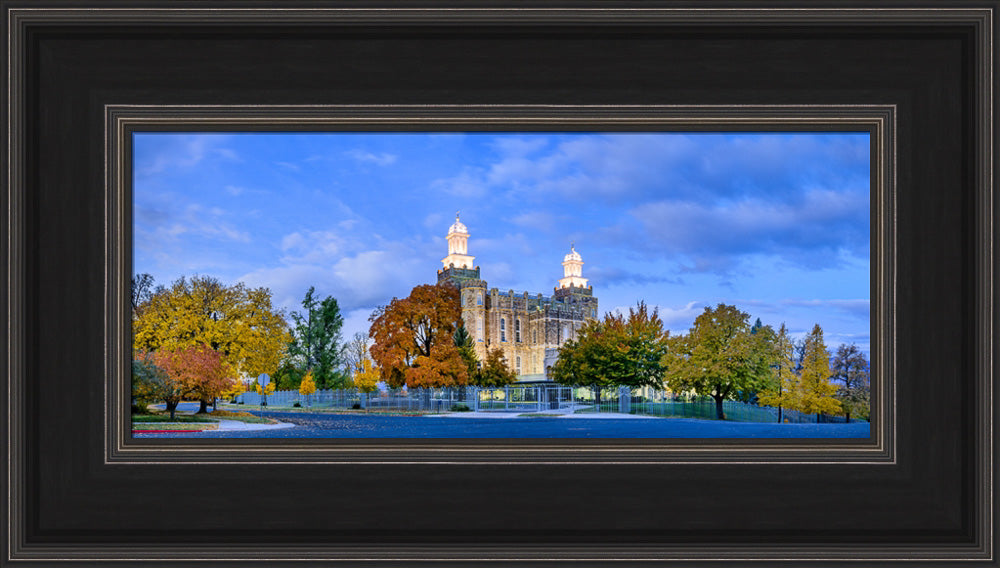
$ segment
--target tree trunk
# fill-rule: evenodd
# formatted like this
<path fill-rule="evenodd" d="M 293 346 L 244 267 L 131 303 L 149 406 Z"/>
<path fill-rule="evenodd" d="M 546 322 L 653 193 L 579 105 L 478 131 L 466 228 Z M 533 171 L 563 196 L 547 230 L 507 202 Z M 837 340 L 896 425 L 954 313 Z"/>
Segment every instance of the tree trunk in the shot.
<path fill-rule="evenodd" d="M 845 415 L 846 423 L 850 423 L 850 412 L 846 412 Z"/>
<path fill-rule="evenodd" d="M 782 423 L 783 421 L 783 410 L 781 406 L 779 404 L 778 409 L 778 423 Z"/>
<path fill-rule="evenodd" d="M 716 403 L 716 409 L 717 419 L 722 420 L 726 420 L 723 407 L 723 403 L 724 397 L 720 395 L 712 395 Z"/>
<path fill-rule="evenodd" d="M 172 402 L 166 401 L 166 408 L 169 412 L 171 421 L 175 419 L 175 410 L 179 402 Z"/>
<path fill-rule="evenodd" d="M 596 412 L 600 412 L 601 398 L 601 388 L 596 385 L 592 387 L 594 392 L 595 408 Z"/>
<path fill-rule="evenodd" d="M 198 414 L 207 413 L 207 401 L 203 399 L 201 400 L 200 401 L 200 406 L 198 411 L 197 412 Z"/>

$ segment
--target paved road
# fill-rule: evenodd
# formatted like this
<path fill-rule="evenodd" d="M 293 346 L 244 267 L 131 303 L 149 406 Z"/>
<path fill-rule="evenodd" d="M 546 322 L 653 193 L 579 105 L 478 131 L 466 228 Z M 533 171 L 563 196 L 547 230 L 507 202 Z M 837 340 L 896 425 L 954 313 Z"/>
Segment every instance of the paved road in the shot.
<path fill-rule="evenodd" d="M 294 428 L 259 431 L 240 431 L 137 435 L 141 437 L 274 438 L 869 438 L 868 423 L 834 424 L 772 424 L 727 422 L 672 418 L 586 419 L 564 418 L 470 418 L 458 420 L 452 417 L 306 414 L 285 412 L 252 412 L 295 424 Z"/>

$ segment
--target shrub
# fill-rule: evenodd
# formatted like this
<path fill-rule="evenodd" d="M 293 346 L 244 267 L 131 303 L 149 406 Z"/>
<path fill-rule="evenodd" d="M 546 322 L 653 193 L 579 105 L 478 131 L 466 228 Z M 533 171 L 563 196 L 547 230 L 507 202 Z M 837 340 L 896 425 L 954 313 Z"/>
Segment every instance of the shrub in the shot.
<path fill-rule="evenodd" d="M 360 403 L 355 403 L 352 405 L 352 409 L 361 409 L 361 407 Z"/>
<path fill-rule="evenodd" d="M 456 412 L 461 412 L 470 411 L 470 409 L 467 405 L 463 404 L 453 404 L 450 409 L 451 411 Z"/>
<path fill-rule="evenodd" d="M 298 408 L 299 408 L 302 406 L 300 402 L 299 401 L 295 401 L 292 406 Z"/>

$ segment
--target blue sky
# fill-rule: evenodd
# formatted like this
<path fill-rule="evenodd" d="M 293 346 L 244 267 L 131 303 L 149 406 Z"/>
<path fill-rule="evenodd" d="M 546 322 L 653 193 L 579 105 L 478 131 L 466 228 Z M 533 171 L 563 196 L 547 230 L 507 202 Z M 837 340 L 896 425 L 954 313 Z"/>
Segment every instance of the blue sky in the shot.
<path fill-rule="evenodd" d="M 785 133 L 620 133 L 451 133 L 211 134 L 151 133 L 134 135 L 134 272 L 150 272 L 161 285 L 194 273 L 271 289 L 278 307 L 295 311 L 309 286 L 338 300 L 345 315 L 344 337 L 366 330 L 372 309 L 422 283 L 433 283 L 447 249 L 445 235 L 458 209 L 470 232 L 469 249 L 491 287 L 549 294 L 562 274 L 561 260 L 574 242 L 603 311 L 626 308 L 641 299 L 657 307 L 671 331 L 685 332 L 704 307 L 727 302 L 776 327 L 784 321 L 796 337 L 820 323 L 831 351 L 839 343 L 854 343 L 869 352 L 870 240 L 869 138 L 867 134 Z"/>

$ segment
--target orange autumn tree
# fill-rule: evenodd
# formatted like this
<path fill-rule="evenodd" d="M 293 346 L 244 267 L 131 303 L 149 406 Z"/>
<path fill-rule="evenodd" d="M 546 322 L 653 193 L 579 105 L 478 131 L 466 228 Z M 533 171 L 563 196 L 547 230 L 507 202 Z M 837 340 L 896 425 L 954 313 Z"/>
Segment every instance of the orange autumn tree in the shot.
<path fill-rule="evenodd" d="M 221 353 L 203 344 L 173 349 L 162 349 L 154 353 L 153 358 L 155 364 L 166 372 L 167 387 L 164 393 L 164 402 L 173 420 L 176 408 L 183 398 L 192 397 L 202 400 L 213 398 L 231 388 L 236 379 L 235 374 L 232 369 L 225 361 Z"/>
<path fill-rule="evenodd" d="M 460 298 L 458 289 L 448 284 L 415 286 L 407 298 L 399 299 L 395 298 L 386 306 L 379 307 L 371 316 L 370 337 L 375 341 L 369 351 L 380 371 L 382 380 L 395 389 L 404 385 L 410 388 L 463 386 L 469 383 L 468 368 L 454 344 L 453 335 L 461 318 Z"/>

